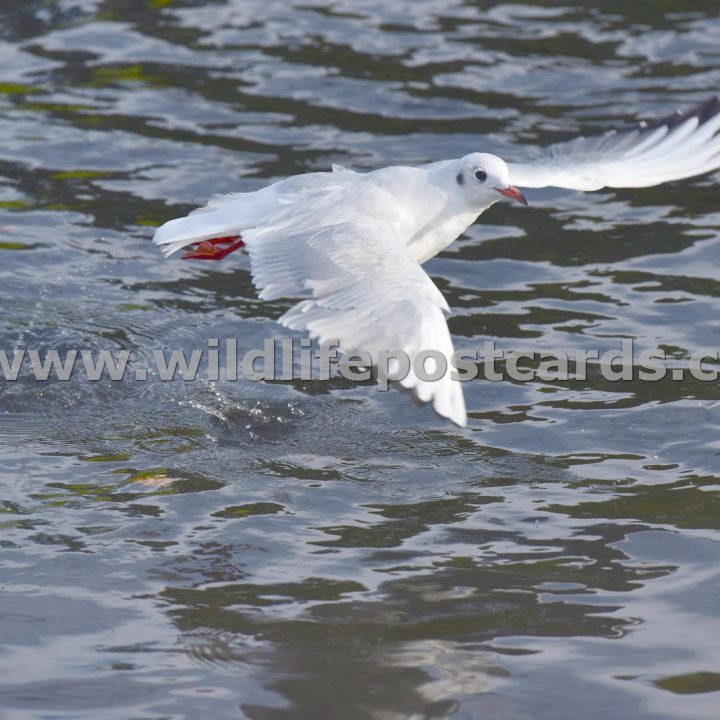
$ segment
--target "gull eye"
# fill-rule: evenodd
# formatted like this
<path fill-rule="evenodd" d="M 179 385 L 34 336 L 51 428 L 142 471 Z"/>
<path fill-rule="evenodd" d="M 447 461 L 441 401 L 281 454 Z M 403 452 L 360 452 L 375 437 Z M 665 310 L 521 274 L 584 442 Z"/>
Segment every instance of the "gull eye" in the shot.
<path fill-rule="evenodd" d="M 483 182 L 487 179 L 487 174 L 484 170 L 480 169 L 473 174 L 478 181 Z"/>

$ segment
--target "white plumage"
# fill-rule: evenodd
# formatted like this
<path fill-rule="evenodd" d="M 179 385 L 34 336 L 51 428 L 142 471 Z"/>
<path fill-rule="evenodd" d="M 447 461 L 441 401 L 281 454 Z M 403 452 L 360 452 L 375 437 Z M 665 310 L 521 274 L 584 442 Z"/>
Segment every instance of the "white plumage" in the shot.
<path fill-rule="evenodd" d="M 363 174 L 335 166 L 332 171 L 293 176 L 254 192 L 215 196 L 206 205 L 186 217 L 170 221 L 157 229 L 154 240 L 168 256 L 184 247 L 202 243 L 202 251 L 189 256 L 218 259 L 237 247 L 215 255 L 213 240 L 241 236 L 250 256 L 253 280 L 262 299 L 303 298 L 279 319 L 280 324 L 320 340 L 339 339 L 341 350 L 363 349 L 376 359 L 380 351 L 403 350 L 412 359 L 423 350 L 439 350 L 450 362 L 453 346 L 445 318 L 450 309 L 439 291 L 420 265 L 447 247 L 485 210 L 504 196 L 526 203 L 517 188 L 553 186 L 591 191 L 606 187 L 646 187 L 711 171 L 720 167 L 720 101 L 715 98 L 692 111 L 675 115 L 661 122 L 551 146 L 546 155 L 526 164 L 507 164 L 496 156 L 480 153 L 418 167 L 390 167 Z M 400 383 L 458 425 L 467 424 L 461 384 L 447 374 L 438 381 L 423 381 L 412 372 Z"/>
<path fill-rule="evenodd" d="M 597 190 L 604 187 L 621 188 L 649 187 L 702 174 L 717 169 L 720 165 L 720 101 L 717 97 L 688 112 L 679 113 L 654 124 L 639 123 L 636 127 L 621 131 L 612 130 L 600 136 L 588 138 L 583 137 L 548 147 L 543 156 L 530 163 L 509 165 L 511 180 L 518 186 L 531 188 L 552 186 L 587 191 Z"/>

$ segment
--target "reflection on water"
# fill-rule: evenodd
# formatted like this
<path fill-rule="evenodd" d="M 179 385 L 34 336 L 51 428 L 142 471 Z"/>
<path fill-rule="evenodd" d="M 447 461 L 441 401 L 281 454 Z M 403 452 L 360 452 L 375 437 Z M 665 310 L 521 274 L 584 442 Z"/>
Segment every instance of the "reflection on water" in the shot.
<path fill-rule="evenodd" d="M 0 384 L 1 703 L 7 718 L 413 718 L 715 718 L 720 689 L 718 412 L 715 382 L 608 383 L 592 370 L 585 382 L 475 382 L 466 387 L 471 427 L 462 432 L 396 394 L 344 383 L 149 382 L 36 382 L 26 376 Z M 214 192 L 254 189 L 272 179 L 341 162 L 361 169 L 490 151 L 518 160 L 540 145 L 701 102 L 720 86 L 717 3 L 600 3 L 580 5 L 324 0 L 315 2 L 154 0 L 30 1 L 4 7 L 0 27 L 0 169 L 1 347 L 128 349 L 143 368 L 154 349 L 206 347 L 208 338 L 239 338 L 239 347 L 260 347 L 287 304 L 257 302 L 244 256 L 223 264 L 163 262 L 149 241 L 153 226 L 192 208 Z M 529 191 L 529 209 L 499 206 L 427 268 L 456 311 L 449 322 L 459 348 L 477 348 L 489 337 L 502 349 L 611 349 L 630 336 L 639 350 L 661 347 L 681 366 L 695 349 L 716 346 L 719 311 L 717 175 L 640 191 Z"/>

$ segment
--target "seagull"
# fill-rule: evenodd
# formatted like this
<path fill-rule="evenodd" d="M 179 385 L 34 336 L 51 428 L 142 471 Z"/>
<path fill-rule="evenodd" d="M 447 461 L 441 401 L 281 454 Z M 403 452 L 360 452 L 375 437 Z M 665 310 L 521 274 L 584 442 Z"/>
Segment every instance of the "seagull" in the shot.
<path fill-rule="evenodd" d="M 696 176 L 720 168 L 720 99 L 715 97 L 697 107 L 650 124 L 645 123 L 587 138 L 582 137 L 550 146 L 537 158 L 525 163 L 512 163 L 485 152 L 474 152 L 458 159 L 442 160 L 417 167 L 391 166 L 362 174 L 333 164 L 331 171 L 302 174 L 281 180 L 254 192 L 214 195 L 205 206 L 159 227 L 153 238 L 167 257 L 184 248 L 192 248 L 181 257 L 218 260 L 243 247 L 249 254 L 253 282 L 261 299 L 296 298 L 300 300 L 277 320 L 283 327 L 307 333 L 320 343 L 338 339 L 340 350 L 363 349 L 376 361 L 379 351 L 404 351 L 411 361 L 422 351 L 439 351 L 450 362 L 454 350 L 446 319 L 451 308 L 421 265 L 448 247 L 486 210 L 503 198 L 527 205 L 520 188 L 558 187 L 589 192 L 605 188 L 640 188 Z M 412 369 L 399 383 L 456 425 L 467 426 L 467 416 L 461 382 L 448 372 L 437 381 L 419 377 Z"/>

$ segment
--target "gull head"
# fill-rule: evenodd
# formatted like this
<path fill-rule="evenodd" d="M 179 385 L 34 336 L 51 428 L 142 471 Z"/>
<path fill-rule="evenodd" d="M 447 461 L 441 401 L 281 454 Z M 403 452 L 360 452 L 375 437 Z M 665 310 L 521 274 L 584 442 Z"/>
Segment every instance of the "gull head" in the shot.
<path fill-rule="evenodd" d="M 494 155 L 485 153 L 472 153 L 458 160 L 458 171 L 455 178 L 458 187 L 470 203 L 487 207 L 505 196 L 527 206 L 527 201 L 521 192 L 509 182 L 509 172 L 507 164 L 500 158 Z"/>

